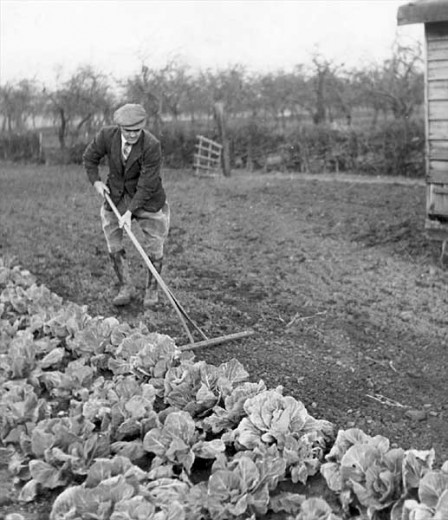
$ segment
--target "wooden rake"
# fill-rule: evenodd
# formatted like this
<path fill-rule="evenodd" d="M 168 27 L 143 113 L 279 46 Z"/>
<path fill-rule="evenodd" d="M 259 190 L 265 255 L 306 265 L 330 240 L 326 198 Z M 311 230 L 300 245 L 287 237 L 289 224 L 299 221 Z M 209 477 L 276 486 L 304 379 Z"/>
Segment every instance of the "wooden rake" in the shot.
<path fill-rule="evenodd" d="M 210 339 L 206 335 L 201 329 L 187 313 L 172 292 L 165 283 L 162 278 L 145 252 L 129 225 L 125 224 L 124 228 L 127 234 L 141 256 L 146 265 L 167 297 L 178 316 L 190 342 L 190 343 L 184 346 L 180 347 L 180 350 L 190 350 L 193 348 L 207 347 L 217 345 L 226 342 L 239 339 L 253 335 L 254 331 L 245 331 Z M 107 192 L 103 192 L 106 200 L 118 219 L 120 219 L 121 215 Z M 199 333 L 203 341 L 195 342 L 191 328 Z"/>

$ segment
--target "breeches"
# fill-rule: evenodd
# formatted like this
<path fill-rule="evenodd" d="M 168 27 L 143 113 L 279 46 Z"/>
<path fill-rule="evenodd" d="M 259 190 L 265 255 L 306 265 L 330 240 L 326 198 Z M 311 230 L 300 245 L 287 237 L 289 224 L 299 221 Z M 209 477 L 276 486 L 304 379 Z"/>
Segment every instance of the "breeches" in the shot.
<path fill-rule="evenodd" d="M 143 235 L 143 241 L 142 246 L 149 257 L 153 260 L 157 260 L 163 257 L 163 249 L 164 243 L 168 235 L 170 224 L 170 208 L 168 203 L 166 202 L 162 209 L 156 212 L 149 212 L 142 209 L 136 210 L 133 215 L 132 223 L 138 223 Z M 123 249 L 123 236 L 124 230 L 118 226 L 118 220 L 113 211 L 106 210 L 103 205 L 101 208 L 101 215 L 102 227 L 106 240 L 109 253 L 115 253 Z"/>

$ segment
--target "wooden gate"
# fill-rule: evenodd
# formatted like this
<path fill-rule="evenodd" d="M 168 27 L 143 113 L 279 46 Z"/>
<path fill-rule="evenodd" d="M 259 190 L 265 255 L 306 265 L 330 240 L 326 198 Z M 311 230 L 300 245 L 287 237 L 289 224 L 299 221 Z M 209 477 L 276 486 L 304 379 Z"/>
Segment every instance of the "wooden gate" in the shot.
<path fill-rule="evenodd" d="M 194 164 L 195 174 L 199 176 L 213 176 L 218 174 L 221 168 L 222 145 L 201 135 L 197 135 L 198 142 L 195 146 L 196 150 L 194 154 Z"/>

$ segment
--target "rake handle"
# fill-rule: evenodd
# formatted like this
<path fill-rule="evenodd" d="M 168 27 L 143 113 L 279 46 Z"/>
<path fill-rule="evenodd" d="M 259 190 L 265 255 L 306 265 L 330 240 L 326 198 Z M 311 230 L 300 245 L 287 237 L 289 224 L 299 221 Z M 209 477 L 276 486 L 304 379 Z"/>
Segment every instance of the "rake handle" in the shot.
<path fill-rule="evenodd" d="M 167 297 L 177 314 L 186 332 L 191 344 L 195 344 L 194 339 L 183 315 L 184 311 L 173 297 L 170 291 L 145 252 L 136 237 L 127 224 L 126 223 L 123 227 L 136 248 L 142 257 L 149 270 L 157 281 L 159 285 L 165 293 Z M 120 220 L 121 216 L 115 205 L 112 201 L 108 193 L 105 190 L 103 194 L 106 200 L 118 219 Z M 190 323 L 191 319 L 189 319 Z"/>

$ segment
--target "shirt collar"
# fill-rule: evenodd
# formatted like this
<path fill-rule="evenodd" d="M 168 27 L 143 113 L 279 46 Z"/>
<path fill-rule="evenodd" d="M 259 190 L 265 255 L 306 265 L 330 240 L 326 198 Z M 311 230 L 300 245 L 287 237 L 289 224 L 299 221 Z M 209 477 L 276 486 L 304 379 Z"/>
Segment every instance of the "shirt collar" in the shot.
<path fill-rule="evenodd" d="M 125 136 L 121 135 L 121 142 L 122 148 L 124 147 L 126 143 L 132 146 L 132 144 L 127 142 L 124 137 Z"/>

